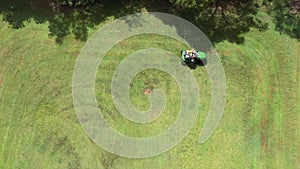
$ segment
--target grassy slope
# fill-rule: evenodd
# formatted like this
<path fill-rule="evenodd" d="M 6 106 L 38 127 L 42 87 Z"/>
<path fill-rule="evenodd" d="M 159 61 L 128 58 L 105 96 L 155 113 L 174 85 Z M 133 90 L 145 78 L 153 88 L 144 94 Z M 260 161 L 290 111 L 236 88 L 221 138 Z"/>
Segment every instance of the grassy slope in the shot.
<path fill-rule="evenodd" d="M 221 54 L 227 77 L 227 103 L 225 113 L 217 130 L 211 139 L 201 146 L 197 142 L 199 133 L 202 127 L 209 108 L 210 96 L 209 80 L 204 68 L 200 68 L 194 71 L 201 93 L 201 104 L 198 119 L 192 131 L 178 146 L 166 153 L 158 156 L 146 159 L 129 159 L 116 156 L 105 152 L 91 142 L 80 127 L 72 107 L 71 88 L 72 73 L 77 56 L 83 43 L 69 39 L 61 46 L 57 46 L 53 40 L 48 38 L 47 25 L 28 24 L 24 29 L 16 30 L 8 29 L 6 23 L 0 22 L 0 155 L 0 168 L 133 168 L 283 168 L 297 168 L 299 156 L 299 117 L 300 108 L 299 101 L 299 58 L 300 44 L 284 35 L 280 35 L 272 30 L 262 33 L 254 30 L 247 34 L 245 44 L 237 45 L 225 42 L 215 45 Z M 113 108 L 112 99 L 108 97 L 110 84 L 109 78 L 116 64 L 120 62 L 122 58 L 138 49 L 150 47 L 160 47 L 177 53 L 185 46 L 170 39 L 151 35 L 145 41 L 143 37 L 134 37 L 123 42 L 112 50 L 99 68 L 99 72 L 105 71 L 105 75 L 98 73 L 96 90 L 98 102 L 109 122 L 121 132 L 134 136 L 148 136 L 156 134 L 165 129 L 175 120 L 177 107 L 168 105 L 165 113 L 159 120 L 143 126 L 130 123 L 118 115 Z M 174 104 L 178 103 L 178 90 L 172 78 L 163 78 L 159 71 L 145 71 L 137 76 L 132 82 L 133 86 L 130 90 L 131 98 L 137 108 L 144 109 L 148 108 L 147 96 L 142 94 L 143 89 L 150 86 L 162 88 Z M 118 56 L 119 60 L 112 60 L 110 56 Z"/>

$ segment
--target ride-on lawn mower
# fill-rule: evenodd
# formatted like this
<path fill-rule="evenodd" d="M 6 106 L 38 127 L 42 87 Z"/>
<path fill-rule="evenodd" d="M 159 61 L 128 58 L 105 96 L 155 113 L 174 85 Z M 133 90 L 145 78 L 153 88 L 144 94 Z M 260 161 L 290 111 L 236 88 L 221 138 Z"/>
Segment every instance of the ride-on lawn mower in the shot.
<path fill-rule="evenodd" d="M 206 53 L 201 51 L 197 51 L 193 49 L 189 50 L 182 50 L 181 52 L 182 64 L 185 65 L 190 66 L 188 67 L 195 69 L 197 65 L 202 66 L 206 65 L 207 63 L 206 57 Z"/>

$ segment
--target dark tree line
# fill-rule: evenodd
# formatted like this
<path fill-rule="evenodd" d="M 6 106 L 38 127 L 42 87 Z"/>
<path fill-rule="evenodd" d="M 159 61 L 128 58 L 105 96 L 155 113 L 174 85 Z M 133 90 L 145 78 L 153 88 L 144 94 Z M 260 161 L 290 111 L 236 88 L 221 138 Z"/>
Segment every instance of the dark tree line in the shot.
<path fill-rule="evenodd" d="M 273 3 L 272 8 L 271 14 L 273 15 L 275 20 L 276 28 L 278 31 L 286 33 L 292 37 L 295 38 L 300 39 L 300 0 L 291 0 L 287 1 L 283 0 L 275 0 L 271 2 Z"/>
<path fill-rule="evenodd" d="M 259 3 L 254 0 L 192 0 L 170 0 L 176 8 L 175 14 L 178 14 L 186 19 L 191 21 L 204 31 L 214 42 L 218 42 L 225 39 L 236 43 L 243 42 L 243 38 L 239 34 L 249 31 L 251 27 L 255 27 L 263 30 L 267 28 L 267 25 L 262 22 L 261 20 L 256 17 L 257 11 L 258 11 Z"/>
<path fill-rule="evenodd" d="M 0 0 L 0 13 L 3 17 L 3 20 L 8 22 L 12 28 L 16 29 L 24 27 L 24 21 L 32 20 L 39 23 L 49 22 L 49 35 L 55 37 L 58 43 L 62 43 L 63 39 L 67 36 L 71 34 L 75 35 L 75 38 L 84 41 L 87 39 L 88 29 L 98 25 L 109 17 L 114 17 L 116 18 L 136 12 L 140 12 L 143 7 L 149 11 L 170 13 L 186 19 L 199 27 L 214 42 L 218 42 L 224 40 L 239 43 L 243 42 L 243 38 L 239 35 L 250 30 L 250 28 L 257 28 L 261 30 L 267 29 L 267 24 L 257 17 L 258 9 L 263 6 L 267 6 L 270 12 L 274 17 L 277 30 L 288 34 L 296 38 L 300 38 L 300 0 L 138 0 L 68 0 Z"/>

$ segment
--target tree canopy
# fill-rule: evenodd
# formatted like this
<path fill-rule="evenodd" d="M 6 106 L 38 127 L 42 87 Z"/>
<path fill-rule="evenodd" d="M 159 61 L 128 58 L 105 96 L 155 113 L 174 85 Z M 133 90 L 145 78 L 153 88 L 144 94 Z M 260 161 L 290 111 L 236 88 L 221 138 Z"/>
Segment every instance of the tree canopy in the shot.
<path fill-rule="evenodd" d="M 273 0 L 272 3 L 272 8 L 271 13 L 274 17 L 274 21 L 276 25 L 276 29 L 279 31 L 286 33 L 292 37 L 295 38 L 300 39 L 300 0 L 289 0 L 291 1 L 283 0 Z"/>
<path fill-rule="evenodd" d="M 197 26 L 214 42 L 219 42 L 225 40 L 238 43 L 243 43 L 242 33 L 247 32 L 252 28 L 256 28 L 263 30 L 267 28 L 267 24 L 255 16 L 257 16 L 258 9 L 262 6 L 267 4 L 271 6 L 271 12 L 275 19 L 275 23 L 278 30 L 287 33 L 295 38 L 299 38 L 300 26 L 299 6 L 300 0 L 242 0 L 156 0 L 146 1 L 126 0 L 122 1 L 112 0 L 17 0 L 13 1 L 9 0 L 1 0 L 0 13 L 3 17 L 3 20 L 8 22 L 12 28 L 18 29 L 24 27 L 24 21 L 28 21 L 32 20 L 38 23 L 49 22 L 49 35 L 55 37 L 58 43 L 62 43 L 63 39 L 67 36 L 71 34 L 75 35 L 75 38 L 84 41 L 87 39 L 88 29 L 98 25 L 109 17 L 119 17 L 141 11 L 143 9 L 150 11 L 170 13 L 186 19 Z"/>
<path fill-rule="evenodd" d="M 225 39 L 234 42 L 243 42 L 243 38 L 239 36 L 241 33 L 249 31 L 251 27 L 257 27 L 255 28 L 265 29 L 267 25 L 260 21 L 256 16 L 259 5 L 256 1 L 252 0 L 201 0 L 203 1 L 195 0 L 192 1 L 188 0 L 169 0 L 175 8 L 175 12 L 174 13 L 194 23 L 200 28 L 215 42 L 221 41 Z"/>

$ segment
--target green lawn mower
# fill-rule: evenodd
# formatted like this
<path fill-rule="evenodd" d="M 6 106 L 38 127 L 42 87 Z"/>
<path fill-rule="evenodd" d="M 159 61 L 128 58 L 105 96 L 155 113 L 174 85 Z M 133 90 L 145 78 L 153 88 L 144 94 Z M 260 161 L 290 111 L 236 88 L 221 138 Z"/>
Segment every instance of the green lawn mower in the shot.
<path fill-rule="evenodd" d="M 203 66 L 207 64 L 206 55 L 206 53 L 201 51 L 197 51 L 193 49 L 189 50 L 182 50 L 181 53 L 182 64 L 185 65 L 190 66 L 188 67 L 195 68 L 197 65 L 202 66 Z"/>

